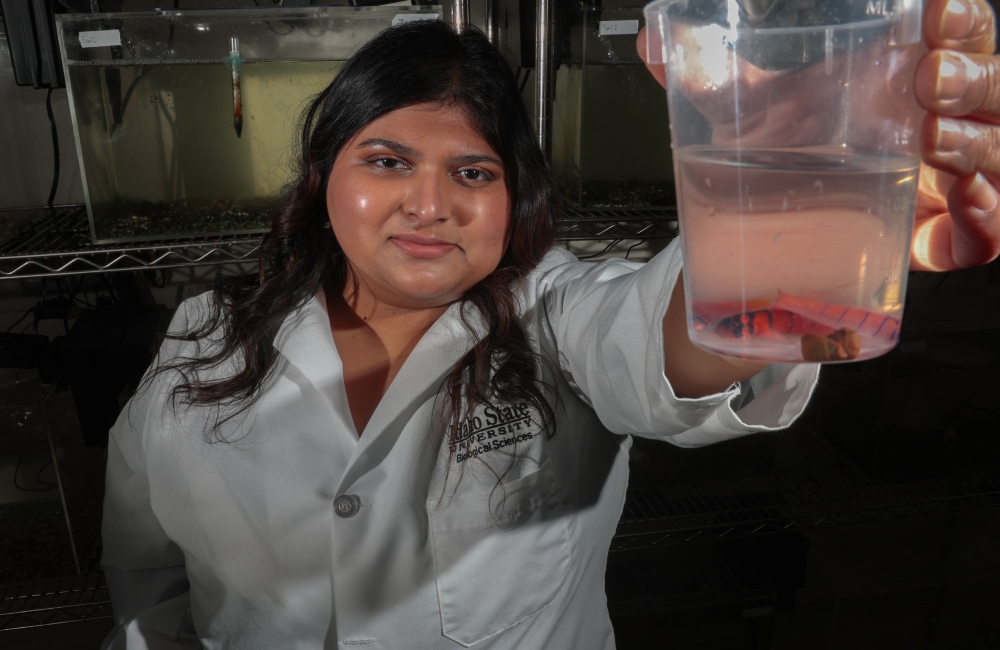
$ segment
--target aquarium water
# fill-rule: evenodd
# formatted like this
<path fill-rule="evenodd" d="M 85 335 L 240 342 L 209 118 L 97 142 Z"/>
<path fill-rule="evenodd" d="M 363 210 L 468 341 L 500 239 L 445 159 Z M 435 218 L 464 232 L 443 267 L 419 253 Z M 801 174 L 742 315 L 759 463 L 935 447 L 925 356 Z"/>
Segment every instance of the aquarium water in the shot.
<path fill-rule="evenodd" d="M 93 220 L 95 241 L 121 241 L 268 230 L 281 193 L 294 176 L 302 115 L 310 100 L 330 83 L 343 63 L 339 61 L 243 61 L 240 72 L 243 128 L 239 136 L 234 126 L 234 106 L 231 70 L 224 61 L 127 60 L 128 65 L 109 65 L 107 61 L 68 64 L 79 138 Z"/>

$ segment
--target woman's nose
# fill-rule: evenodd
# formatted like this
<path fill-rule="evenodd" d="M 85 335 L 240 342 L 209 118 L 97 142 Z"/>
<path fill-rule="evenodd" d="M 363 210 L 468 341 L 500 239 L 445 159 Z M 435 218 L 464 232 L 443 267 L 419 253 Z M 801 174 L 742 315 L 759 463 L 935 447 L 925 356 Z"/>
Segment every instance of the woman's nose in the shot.
<path fill-rule="evenodd" d="M 401 207 L 406 216 L 418 222 L 423 226 L 430 225 L 436 222 L 446 220 L 451 215 L 452 205 L 449 195 L 448 179 L 440 174 L 427 170 L 422 170 L 412 176 Z"/>

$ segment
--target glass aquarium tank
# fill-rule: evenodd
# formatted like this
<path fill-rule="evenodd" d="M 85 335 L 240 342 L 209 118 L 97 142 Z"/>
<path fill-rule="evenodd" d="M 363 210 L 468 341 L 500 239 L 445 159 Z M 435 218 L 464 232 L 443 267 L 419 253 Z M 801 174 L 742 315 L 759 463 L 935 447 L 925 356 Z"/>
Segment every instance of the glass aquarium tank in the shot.
<path fill-rule="evenodd" d="M 568 3 L 562 7 L 561 28 L 556 55 L 560 65 L 556 72 L 552 130 L 552 164 L 568 205 L 581 208 L 640 207 L 673 207 L 676 203 L 674 187 L 666 93 L 646 69 L 636 50 L 637 32 L 644 23 L 642 7 L 594 7 L 576 3 Z"/>
<path fill-rule="evenodd" d="M 159 10 L 148 12 L 57 16 L 57 28 L 93 242 L 109 243 L 267 231 L 285 186 L 292 180 L 302 112 L 312 98 L 329 84 L 347 58 L 376 33 L 398 22 L 444 17 L 438 6 L 326 7 L 213 10 Z"/>

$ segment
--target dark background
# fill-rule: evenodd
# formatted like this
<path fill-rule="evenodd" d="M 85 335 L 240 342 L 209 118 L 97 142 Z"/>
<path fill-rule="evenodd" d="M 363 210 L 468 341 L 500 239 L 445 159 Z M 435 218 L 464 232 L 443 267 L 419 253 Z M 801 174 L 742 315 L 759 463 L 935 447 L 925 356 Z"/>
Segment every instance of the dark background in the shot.
<path fill-rule="evenodd" d="M 1000 265 L 995 264 L 946 274 L 911 273 L 901 342 L 892 353 L 872 361 L 825 368 L 808 413 L 789 431 L 754 436 L 692 451 L 638 440 L 631 456 L 633 480 L 609 559 L 607 590 L 619 648 L 1000 648 L 1000 325 Z M 38 340 L 0 338 L 0 648 L 96 648 L 111 626 L 110 609 L 98 561 L 106 430 L 138 381 L 172 306 L 211 285 L 215 269 L 181 269 L 50 280 L 0 280 L 0 331 L 38 333 Z M 32 168 L 44 204 L 51 172 L 51 156 Z M 0 214 L 0 227 L 39 216 L 16 211 Z M 27 112 L 44 111 L 44 91 L 22 100 Z M 15 228 L 0 231 L 0 257 L 18 233 Z M 73 156 L 71 133 L 61 133 L 64 161 Z M 64 171 L 62 193 L 73 184 L 72 171 Z M 50 156 L 46 138 L 38 152 Z"/>

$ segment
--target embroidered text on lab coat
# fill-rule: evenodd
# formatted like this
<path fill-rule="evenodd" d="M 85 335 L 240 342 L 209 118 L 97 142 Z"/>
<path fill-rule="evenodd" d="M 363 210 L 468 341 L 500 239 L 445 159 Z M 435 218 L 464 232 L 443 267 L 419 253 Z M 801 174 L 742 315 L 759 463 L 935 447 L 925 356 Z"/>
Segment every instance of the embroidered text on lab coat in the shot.
<path fill-rule="evenodd" d="M 480 405 L 474 412 L 452 427 L 449 438 L 449 451 L 455 455 L 455 462 L 460 463 L 491 451 L 502 449 L 530 441 L 540 433 L 538 419 L 532 409 L 525 402 L 514 405 L 492 404 Z"/>

